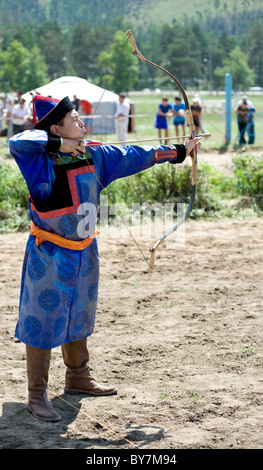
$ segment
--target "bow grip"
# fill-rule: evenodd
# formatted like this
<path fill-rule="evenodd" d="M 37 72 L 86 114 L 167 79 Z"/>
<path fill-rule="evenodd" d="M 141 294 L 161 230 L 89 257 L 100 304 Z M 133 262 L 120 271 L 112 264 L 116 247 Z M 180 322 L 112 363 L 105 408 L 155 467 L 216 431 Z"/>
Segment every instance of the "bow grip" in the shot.
<path fill-rule="evenodd" d="M 148 269 L 148 273 L 152 273 L 154 268 L 155 258 L 155 249 L 153 248 L 149 250 L 151 254 L 150 255 L 149 265 Z"/>

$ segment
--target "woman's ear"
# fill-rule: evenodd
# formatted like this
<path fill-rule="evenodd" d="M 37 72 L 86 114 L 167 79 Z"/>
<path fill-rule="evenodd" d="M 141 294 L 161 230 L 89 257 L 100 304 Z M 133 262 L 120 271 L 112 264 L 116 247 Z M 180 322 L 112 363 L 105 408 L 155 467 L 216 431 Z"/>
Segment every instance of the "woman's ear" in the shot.
<path fill-rule="evenodd" d="M 60 135 L 59 126 L 58 126 L 54 124 L 50 126 L 50 132 L 54 135 L 58 135 L 58 136 Z"/>

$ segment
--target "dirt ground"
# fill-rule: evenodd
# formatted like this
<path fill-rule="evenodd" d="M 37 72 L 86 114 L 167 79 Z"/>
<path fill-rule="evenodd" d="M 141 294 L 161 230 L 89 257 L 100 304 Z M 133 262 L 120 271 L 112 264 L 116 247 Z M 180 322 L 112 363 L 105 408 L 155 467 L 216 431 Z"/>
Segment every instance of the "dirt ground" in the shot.
<path fill-rule="evenodd" d="M 118 386 L 118 395 L 99 398 L 64 394 L 64 368 L 60 347 L 52 350 L 48 397 L 63 419 L 57 423 L 45 423 L 32 416 L 26 409 L 27 397 L 25 346 L 13 337 L 18 311 L 20 276 L 27 234 L 0 234 L 1 251 L 0 340 L 1 347 L 0 366 L 0 449 L 262 449 L 263 429 L 262 320 L 263 316 L 262 289 L 263 266 L 262 249 L 263 217 L 246 220 L 187 221 L 184 228 L 185 242 L 174 234 L 157 250 L 155 270 L 152 274 L 147 273 L 147 265 L 125 228 L 112 232 L 112 236 L 108 238 L 102 234 L 99 240 L 101 267 L 99 299 L 95 332 L 88 340 L 93 374 L 100 382 Z M 155 239 L 142 236 L 136 238 L 146 256 Z M 227 157 L 203 155 L 204 159 L 217 159 L 219 165 L 231 171 L 230 161 Z"/>

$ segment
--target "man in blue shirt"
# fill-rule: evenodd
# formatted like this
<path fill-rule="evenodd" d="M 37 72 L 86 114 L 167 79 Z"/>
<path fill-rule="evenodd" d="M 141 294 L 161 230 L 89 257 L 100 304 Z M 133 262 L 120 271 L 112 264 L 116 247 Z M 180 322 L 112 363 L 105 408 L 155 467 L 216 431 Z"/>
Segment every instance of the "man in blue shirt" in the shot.
<path fill-rule="evenodd" d="M 173 114 L 174 116 L 173 123 L 175 127 L 176 136 L 179 137 L 179 125 L 181 125 L 182 126 L 183 136 L 185 135 L 185 115 L 186 107 L 184 103 L 182 103 L 181 98 L 177 96 L 176 98 L 175 96 L 175 103 L 173 106 Z"/>
<path fill-rule="evenodd" d="M 164 130 L 165 138 L 164 143 L 168 143 L 168 123 L 167 118 L 171 117 L 172 115 L 171 110 L 172 112 L 172 107 L 170 103 L 168 103 L 168 98 L 164 97 L 163 96 L 162 101 L 159 105 L 158 110 L 156 114 L 155 121 L 155 126 L 158 130 L 158 136 L 160 140 L 160 144 L 161 142 L 161 132 L 162 128 Z"/>

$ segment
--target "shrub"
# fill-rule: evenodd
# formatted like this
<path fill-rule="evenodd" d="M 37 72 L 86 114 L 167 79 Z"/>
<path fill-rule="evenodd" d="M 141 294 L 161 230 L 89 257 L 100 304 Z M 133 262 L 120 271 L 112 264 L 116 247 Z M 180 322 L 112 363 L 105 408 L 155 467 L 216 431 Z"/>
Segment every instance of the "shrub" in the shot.
<path fill-rule="evenodd" d="M 263 198 L 262 194 L 263 182 L 263 160 L 261 156 L 249 155 L 239 155 L 233 159 L 234 168 L 234 172 L 236 177 L 236 188 L 239 195 L 252 197 L 256 203 L 258 209 L 263 211 Z"/>
<path fill-rule="evenodd" d="M 114 204 L 123 203 L 127 205 L 146 202 L 151 204 L 155 202 L 164 203 L 169 202 L 174 204 L 175 212 L 177 203 L 184 203 L 188 204 L 191 194 L 191 186 L 192 170 L 190 166 L 185 166 L 159 165 L 130 177 L 114 181 L 106 190 Z M 203 163 L 198 167 L 198 177 L 195 203 L 190 214 L 191 218 L 208 217 L 221 210 L 222 206 L 222 197 L 225 199 L 228 193 L 230 194 L 234 187 L 232 179 L 225 176 L 207 164 Z"/>
<path fill-rule="evenodd" d="M 17 230 L 24 230 L 28 227 L 29 223 L 27 214 L 28 210 L 28 190 L 20 170 L 16 167 L 8 164 L 4 164 L 0 166 L 0 231 Z"/>

